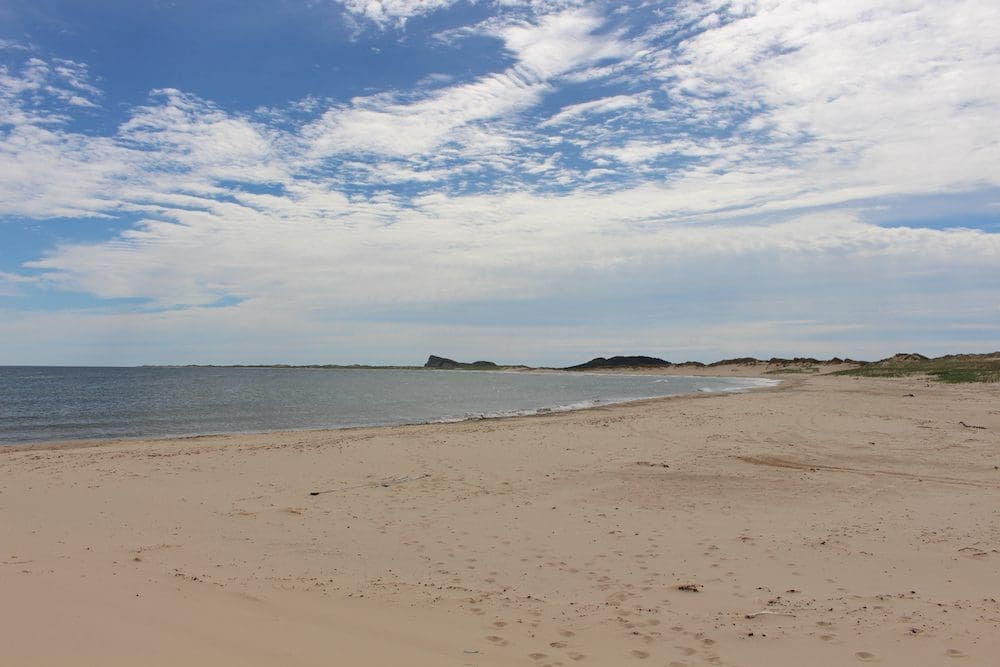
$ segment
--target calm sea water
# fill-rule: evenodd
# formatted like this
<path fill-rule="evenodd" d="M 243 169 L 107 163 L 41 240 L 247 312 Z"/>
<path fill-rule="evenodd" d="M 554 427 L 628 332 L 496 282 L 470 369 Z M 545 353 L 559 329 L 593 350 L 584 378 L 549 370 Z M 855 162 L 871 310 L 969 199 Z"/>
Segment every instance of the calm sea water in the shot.
<path fill-rule="evenodd" d="M 637 399 L 703 391 L 737 391 L 774 383 L 755 379 L 462 371 L 319 369 L 5 367 L 0 367 L 0 444 L 76 439 L 148 437 L 406 424 L 535 413 L 541 410 L 566 410 Z"/>

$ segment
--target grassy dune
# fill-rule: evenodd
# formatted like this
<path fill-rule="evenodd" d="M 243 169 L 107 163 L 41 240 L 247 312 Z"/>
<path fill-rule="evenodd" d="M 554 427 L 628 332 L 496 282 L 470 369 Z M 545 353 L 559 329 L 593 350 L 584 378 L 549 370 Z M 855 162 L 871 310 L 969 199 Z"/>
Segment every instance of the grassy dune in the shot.
<path fill-rule="evenodd" d="M 938 381 L 950 383 L 987 382 L 1000 382 L 1000 352 L 985 354 L 950 355 L 937 358 L 929 358 L 914 354 L 902 354 L 877 362 L 865 364 L 858 368 L 837 372 L 840 375 L 871 377 L 899 377 L 917 375 L 926 375 Z"/>

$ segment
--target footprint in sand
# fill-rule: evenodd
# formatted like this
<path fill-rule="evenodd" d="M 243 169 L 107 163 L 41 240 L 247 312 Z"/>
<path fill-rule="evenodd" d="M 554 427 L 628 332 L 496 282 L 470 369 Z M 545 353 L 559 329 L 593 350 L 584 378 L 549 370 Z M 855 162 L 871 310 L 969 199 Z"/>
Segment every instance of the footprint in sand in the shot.
<path fill-rule="evenodd" d="M 950 657 L 955 658 L 963 658 L 967 656 L 963 651 L 956 649 L 947 649 L 945 653 Z"/>
<path fill-rule="evenodd" d="M 634 650 L 630 652 L 632 656 L 638 659 L 644 659 L 649 657 L 651 655 L 648 652 L 639 650 Z"/>
<path fill-rule="evenodd" d="M 485 638 L 491 642 L 499 646 L 505 646 L 509 643 L 507 640 L 501 637 L 497 636 L 489 636 Z"/>
<path fill-rule="evenodd" d="M 585 659 L 587 655 L 576 652 L 571 652 L 567 654 L 572 660 L 576 661 L 580 661 Z"/>
<path fill-rule="evenodd" d="M 557 642 L 552 642 L 548 645 L 552 648 L 564 648 L 567 646 L 567 642 L 563 641 L 555 641 Z"/>
<path fill-rule="evenodd" d="M 875 661 L 877 658 L 875 654 L 865 651 L 860 651 L 855 653 L 855 657 L 859 660 L 867 662 Z"/>

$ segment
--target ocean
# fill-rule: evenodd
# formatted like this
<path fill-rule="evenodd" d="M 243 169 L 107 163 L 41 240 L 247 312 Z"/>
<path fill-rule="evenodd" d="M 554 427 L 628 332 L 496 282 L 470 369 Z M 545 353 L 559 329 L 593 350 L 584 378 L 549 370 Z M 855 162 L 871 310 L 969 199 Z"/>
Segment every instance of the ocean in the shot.
<path fill-rule="evenodd" d="M 0 445 L 66 440 L 139 438 L 426 423 L 570 410 L 641 399 L 689 393 L 738 391 L 775 384 L 774 380 L 582 373 L 359 369 L 157 367 L 0 367 Z"/>

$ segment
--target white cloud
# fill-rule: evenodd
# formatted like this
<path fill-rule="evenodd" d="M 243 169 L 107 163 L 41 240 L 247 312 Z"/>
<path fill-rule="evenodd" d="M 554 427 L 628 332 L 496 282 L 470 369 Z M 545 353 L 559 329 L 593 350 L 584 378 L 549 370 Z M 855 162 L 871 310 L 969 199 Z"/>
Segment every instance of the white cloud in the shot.
<path fill-rule="evenodd" d="M 114 244 L 69 247 L 36 265 L 68 288 L 96 291 L 103 296 L 156 298 L 159 306 L 210 304 L 226 295 L 246 300 L 232 308 L 85 318 L 111 330 L 110 338 L 142 336 L 166 340 L 191 328 L 212 330 L 199 357 L 205 361 L 234 359 L 213 344 L 215 337 L 237 339 L 250 348 L 242 360 L 258 360 L 282 330 L 293 337 L 280 349 L 299 349 L 287 343 L 310 330 L 317 339 L 380 330 L 383 342 L 397 336 L 421 342 L 410 354 L 416 359 L 441 340 L 461 347 L 456 331 L 474 332 L 482 344 L 508 336 L 505 345 L 522 359 L 546 346 L 568 346 L 560 361 L 586 356 L 597 345 L 641 348 L 661 340 L 666 349 L 690 338 L 708 347 L 694 358 L 705 360 L 722 353 L 846 354 L 837 332 L 852 331 L 862 338 L 845 347 L 856 356 L 884 345 L 885 326 L 922 325 L 947 313 L 950 322 L 994 330 L 1000 245 L 994 236 L 975 230 L 940 231 L 874 227 L 844 214 L 800 217 L 774 224 L 669 225 L 636 231 L 635 220 L 583 217 L 592 208 L 603 214 L 602 205 L 510 195 L 460 202 L 439 196 L 422 201 L 419 209 L 384 225 L 379 201 L 357 204 L 351 214 L 336 222 L 281 222 L 223 210 L 214 215 L 187 213 L 175 224 L 154 223 Z M 501 328 L 451 320 L 452 331 L 443 326 L 442 307 L 455 303 L 488 303 L 521 313 Z M 315 347 L 296 360 L 359 360 L 366 343 L 355 339 L 319 355 Z M 425 314 L 421 322 L 397 321 L 380 329 L 364 323 L 371 312 L 395 313 L 415 311 Z M 945 287 L 964 275 L 981 277 L 957 292 Z M 614 322 L 627 315 L 633 323 L 630 333 L 615 332 Z M 573 222 L 559 227 L 550 224 L 553 214 Z M 541 328 L 563 339 L 537 339 Z M 553 324 L 553 319 L 576 322 L 578 329 Z M 595 324 L 582 315 L 604 312 Z M 961 336 L 930 341 L 940 346 Z M 388 201 L 387 210 L 398 211 L 398 202 Z M 812 323 L 789 324 L 790 317 Z"/>
<path fill-rule="evenodd" d="M 660 79 L 671 100 L 685 110 L 691 133 L 719 134 L 713 127 L 727 130 L 729 147 L 720 149 L 748 156 L 729 168 L 751 168 L 755 163 L 779 161 L 799 168 L 803 178 L 889 184 L 901 191 L 927 191 L 966 188 L 982 182 L 996 183 L 997 143 L 994 138 L 992 112 L 1000 107 L 1000 88 L 992 84 L 1000 68 L 1000 53 L 985 27 L 1000 20 L 1000 7 L 990 2 L 883 2 L 874 7 L 865 1 L 818 5 L 778 0 L 749 4 L 724 21 L 646 59 L 649 74 Z M 684 11 L 709 13 L 700 3 L 689 3 Z"/>
<path fill-rule="evenodd" d="M 267 116 L 252 119 L 231 114 L 179 91 L 161 91 L 111 138 L 82 137 L 50 126 L 63 117 L 30 101 L 31 93 L 53 89 L 53 76 L 64 83 L 57 96 L 70 106 L 78 103 L 70 91 L 100 96 L 80 64 L 31 59 L 22 72 L 3 71 L 0 97 L 15 128 L 0 140 L 0 171 L 8 211 L 32 215 L 97 214 L 129 207 L 125 194 L 144 205 L 158 192 L 199 190 L 203 196 L 221 196 L 220 180 L 291 186 L 306 176 L 328 191 L 349 176 L 370 184 L 435 184 L 488 168 L 509 174 L 550 174 L 549 182 L 569 185 L 616 176 L 668 184 L 657 210 L 669 215 L 674 192 L 686 188 L 684 211 L 713 210 L 721 200 L 743 206 L 781 208 L 829 204 L 895 192 L 940 192 L 995 183 L 998 143 L 992 136 L 992 110 L 1000 105 L 992 77 L 1000 68 L 988 37 L 976 38 L 995 10 L 986 3 L 966 3 L 949 23 L 944 5 L 922 6 L 901 15 L 905 2 L 859 16 L 859 6 L 844 4 L 813 13 L 796 3 L 770 2 L 736 8 L 728 3 L 683 5 L 678 11 L 705 27 L 675 46 L 654 47 L 659 26 L 629 42 L 589 9 L 571 9 L 533 19 L 489 21 L 476 29 L 498 38 L 515 58 L 514 65 L 498 73 L 415 96 L 383 93 L 331 109 L 299 131 L 267 126 Z M 602 96 L 568 105 L 537 127 L 544 132 L 559 127 L 558 142 L 521 124 L 522 114 L 534 108 L 571 73 L 589 71 L 608 59 L 669 94 L 667 101 L 648 92 Z M 590 163 L 574 166 L 560 153 L 559 140 L 578 146 Z M 337 158 L 341 173 L 322 175 L 324 158 Z M 286 205 L 310 208 L 304 200 L 289 196 Z M 254 194 L 235 192 L 239 201 L 250 202 Z"/>
<path fill-rule="evenodd" d="M 431 13 L 438 10 L 456 4 L 462 0 L 337 0 L 351 13 L 364 17 L 380 25 L 384 25 L 390 22 L 401 23 L 414 16 Z"/>
<path fill-rule="evenodd" d="M 37 278 L 1 271 L 0 272 L 0 296 L 19 296 L 23 294 L 21 287 L 38 282 Z"/>
<path fill-rule="evenodd" d="M 171 168 L 197 171 L 201 177 L 256 182 L 279 181 L 285 176 L 285 170 L 276 161 L 281 136 L 243 118 L 235 117 L 199 99 L 174 90 L 154 91 L 153 98 L 158 104 L 142 107 L 119 129 L 118 138 L 126 145 L 156 155 L 157 169 Z"/>
<path fill-rule="evenodd" d="M 66 60 L 56 60 L 50 63 L 35 57 L 29 57 L 23 64 L 19 71 L 0 65 L 0 126 L 7 125 L 18 126 L 28 124 L 58 125 L 66 121 L 68 116 L 60 107 L 67 105 L 78 108 L 98 108 L 96 100 L 100 98 L 100 91 L 88 82 L 87 65 Z"/>
<path fill-rule="evenodd" d="M 547 127 L 566 124 L 584 117 L 609 114 L 626 109 L 648 107 L 650 103 L 649 94 L 640 94 L 638 95 L 617 95 L 566 106 L 542 124 L 541 127 Z"/>
<path fill-rule="evenodd" d="M 611 58 L 621 57 L 627 51 L 614 34 L 593 35 L 602 24 L 602 18 L 584 10 L 570 10 L 540 18 L 537 22 L 491 23 L 483 28 L 487 33 L 499 38 L 516 58 L 516 63 L 506 70 L 480 78 L 472 82 L 441 89 L 412 100 L 399 100 L 398 96 L 385 94 L 355 99 L 350 105 L 331 109 L 304 131 L 312 145 L 311 156 L 316 158 L 359 151 L 402 157 L 430 154 L 443 144 L 461 140 L 461 132 L 470 126 L 511 116 L 537 105 L 558 77 L 580 68 Z M 465 147 L 474 152 L 478 144 L 465 143 Z"/>
<path fill-rule="evenodd" d="M 557 13 L 545 15 L 533 23 L 517 22 L 507 25 L 500 23 L 490 31 L 504 40 L 505 46 L 516 55 L 521 73 L 527 78 L 550 79 L 570 73 L 584 66 L 592 66 L 607 60 L 620 58 L 628 53 L 628 47 L 619 40 L 620 34 L 614 32 L 601 34 L 595 33 L 604 23 L 604 18 L 586 9 L 570 9 Z"/>
<path fill-rule="evenodd" d="M 504 298 L 539 298 L 572 291 L 576 283 L 601 284 L 613 277 L 640 285 L 665 266 L 679 277 L 718 264 L 763 271 L 769 262 L 804 262 L 797 270 L 837 272 L 847 257 L 862 267 L 905 260 L 926 271 L 940 267 L 950 272 L 1000 265 L 1000 238 L 977 230 L 936 230 L 878 227 L 842 214 L 801 216 L 774 224 L 664 224 L 656 192 L 636 192 L 559 198 L 518 194 L 468 197 L 426 196 L 410 208 L 391 195 L 348 203 L 339 199 L 326 217 L 287 217 L 277 224 L 271 217 L 233 204 L 217 204 L 213 210 L 173 210 L 171 222 L 151 220 L 113 243 L 66 246 L 30 266 L 61 286 L 106 297 L 148 297 L 160 306 L 208 304 L 226 296 L 350 307 Z"/>
<path fill-rule="evenodd" d="M 368 152 L 401 157 L 426 154 L 452 139 L 456 130 L 469 123 L 492 119 L 527 108 L 538 100 L 545 87 L 541 82 L 528 82 L 513 73 L 504 73 L 487 77 L 472 83 L 447 89 L 422 100 L 410 103 L 401 103 L 389 100 L 384 96 L 355 100 L 351 106 L 328 111 L 321 119 L 305 131 L 312 144 L 311 155 L 318 158 L 343 153 Z"/>
<path fill-rule="evenodd" d="M 0 200 L 3 214 L 33 217 L 87 217 L 105 214 L 119 208 L 120 184 L 137 171 L 135 165 L 129 163 L 127 154 L 110 139 L 84 137 L 25 123 L 0 136 Z"/>

